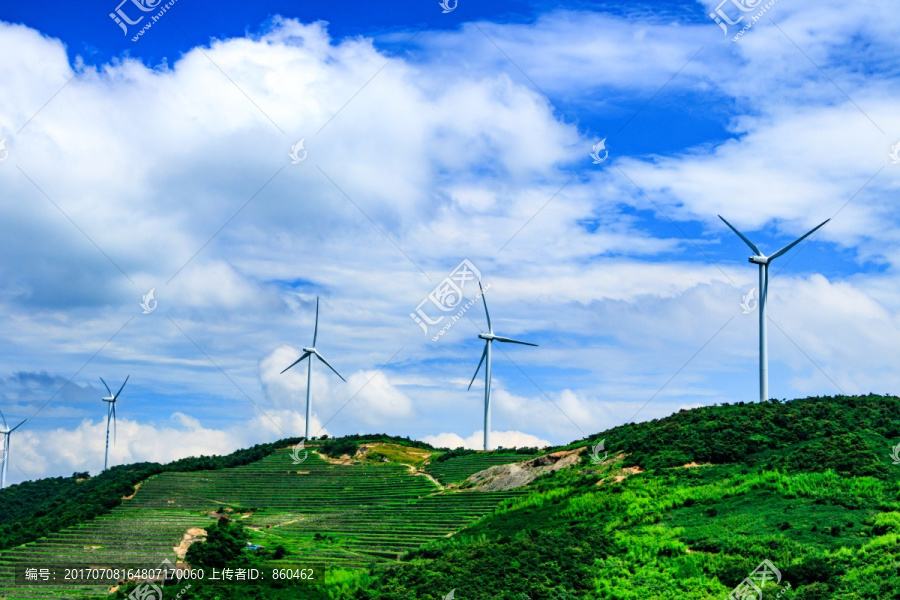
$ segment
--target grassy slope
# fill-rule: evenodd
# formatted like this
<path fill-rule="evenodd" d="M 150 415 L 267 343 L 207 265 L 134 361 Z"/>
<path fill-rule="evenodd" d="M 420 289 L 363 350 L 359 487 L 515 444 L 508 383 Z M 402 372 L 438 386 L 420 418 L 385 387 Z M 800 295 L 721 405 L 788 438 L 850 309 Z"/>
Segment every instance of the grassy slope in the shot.
<path fill-rule="evenodd" d="M 74 475 L 68 478 L 58 477 L 29 481 L 0 490 L 0 550 L 22 544 L 103 515 L 122 503 L 123 497 L 134 493 L 135 486 L 155 475 L 166 472 L 190 472 L 234 467 L 255 462 L 272 453 L 278 448 L 297 443 L 300 438 L 289 438 L 278 442 L 258 445 L 222 456 L 206 456 L 185 458 L 163 465 L 156 463 L 139 463 L 115 466 L 95 477 L 82 479 Z"/>
<path fill-rule="evenodd" d="M 350 577 L 371 565 L 395 563 L 399 554 L 460 530 L 494 510 L 501 501 L 517 497 L 522 492 L 500 492 L 489 494 L 440 493 L 439 486 L 398 461 L 382 462 L 381 457 L 410 458 L 414 465 L 428 452 L 411 444 L 370 443 L 366 458 L 352 463 L 323 459 L 314 442 L 300 464 L 295 464 L 288 448 L 279 449 L 248 465 L 203 472 L 163 471 L 144 481 L 137 493 L 102 516 L 21 546 L 0 553 L 0 598 L 33 598 L 41 591 L 81 598 L 98 597 L 106 592 L 98 586 L 27 589 L 10 581 L 14 565 L 61 560 L 67 564 L 79 563 L 131 567 L 142 564 L 157 564 L 164 558 L 175 561 L 172 549 L 191 528 L 206 528 L 211 523 L 209 513 L 231 510 L 234 520 L 248 527 L 251 541 L 272 549 L 282 545 L 289 553 L 270 566 L 299 569 L 314 568 L 320 583 L 327 572 L 329 581 Z M 284 590 L 292 595 L 300 584 L 303 594 L 319 594 L 305 582 L 295 582 Z M 191 593 L 203 593 L 200 584 Z"/>
<path fill-rule="evenodd" d="M 407 554 L 401 565 L 362 572 L 337 571 L 318 582 L 332 585 L 234 588 L 195 585 L 191 598 L 327 598 L 358 599 L 443 598 L 453 588 L 458 599 L 675 599 L 722 598 L 765 558 L 774 562 L 792 588 L 779 598 L 810 600 L 816 598 L 880 599 L 896 597 L 900 586 L 900 468 L 891 464 L 889 449 L 900 440 L 900 398 L 871 396 L 825 398 L 701 408 L 647 423 L 625 425 L 569 446 L 584 446 L 605 438 L 610 460 L 594 466 L 587 455 L 578 467 L 536 480 L 528 493 L 507 501 L 500 509 L 449 539 L 439 539 Z M 285 539 L 297 553 L 345 551 L 360 534 L 346 533 L 347 520 L 337 514 L 337 522 L 297 523 Z M 357 519 L 353 525 L 363 534 L 373 523 L 393 534 L 390 515 L 404 515 L 410 526 L 429 523 L 445 509 L 414 515 L 403 507 L 386 505 L 371 519 Z M 327 499 L 329 489 L 317 485 L 295 497 L 288 495 L 281 501 L 299 504 L 255 514 L 252 520 L 267 521 L 281 511 L 307 512 Z M 216 494 L 206 499 L 228 501 L 230 470 L 219 472 Z M 198 477 L 171 473 L 160 477 L 196 486 Z M 475 500 L 480 493 L 456 493 L 451 501 Z M 692 468 L 680 468 L 691 461 L 714 464 Z M 149 483 L 141 489 L 136 499 L 153 490 Z M 251 497 L 232 500 L 255 506 Z M 410 452 L 394 449 L 396 459 Z M 336 480 L 335 493 L 347 485 Z M 764 596 L 777 597 L 774 586 Z M 259 488 L 273 490 L 274 481 Z M 314 539 L 319 531 L 330 539 Z"/>
<path fill-rule="evenodd" d="M 890 448 L 900 440 L 900 398 L 869 396 L 827 398 L 714 407 L 682 412 L 662 420 L 617 428 L 595 437 L 606 439 L 611 459 L 597 467 L 586 456 L 580 467 L 538 480 L 533 491 L 453 538 L 408 554 L 403 567 L 375 575 L 343 597 L 358 599 L 443 598 L 452 588 L 459 599 L 692 599 L 723 598 L 764 559 L 772 560 L 791 587 L 781 598 L 816 599 L 897 598 L 900 580 L 900 466 L 891 465 Z M 717 463 L 694 468 L 678 467 L 692 461 Z M 622 469 L 634 465 L 645 468 L 641 473 Z M 774 597 L 777 589 L 770 584 L 765 596 Z"/>

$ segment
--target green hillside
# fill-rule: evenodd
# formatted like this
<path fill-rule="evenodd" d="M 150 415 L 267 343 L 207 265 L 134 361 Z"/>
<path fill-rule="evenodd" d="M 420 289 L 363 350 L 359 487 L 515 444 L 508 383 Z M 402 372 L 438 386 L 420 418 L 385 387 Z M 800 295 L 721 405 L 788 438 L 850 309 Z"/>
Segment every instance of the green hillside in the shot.
<path fill-rule="evenodd" d="M 460 456 L 453 456 L 446 460 L 440 460 L 445 456 L 451 456 L 453 451 L 437 457 L 428 464 L 426 471 L 432 475 L 444 485 L 459 483 L 475 473 L 495 465 L 514 463 L 532 458 L 540 453 L 536 451 L 519 452 L 501 451 L 467 453 Z"/>
<path fill-rule="evenodd" d="M 176 561 L 173 549 L 191 530 L 216 532 L 216 541 L 195 543 L 191 561 L 216 555 L 222 544 L 233 544 L 229 560 L 260 567 L 314 569 L 313 581 L 271 581 L 237 584 L 194 582 L 184 598 L 425 599 L 479 599 L 687 599 L 723 599 L 766 559 L 780 571 L 782 581 L 765 585 L 765 599 L 883 599 L 900 597 L 900 465 L 893 462 L 890 450 L 900 442 L 900 398 L 869 395 L 719 406 L 683 411 L 664 419 L 618 427 L 557 450 L 577 449 L 604 440 L 606 449 L 593 460 L 585 447 L 576 465 L 539 477 L 526 487 L 498 493 L 454 487 L 475 471 L 494 464 L 527 460 L 532 452 L 443 452 L 399 439 L 360 436 L 329 441 L 307 457 L 295 465 L 286 446 L 246 465 L 195 472 L 164 470 L 145 480 L 135 494 L 105 514 L 0 553 L 0 598 L 105 597 L 108 587 L 18 587 L 10 578 L 15 563 L 60 560 L 98 564 Z M 222 513 L 230 517 L 219 536 L 215 518 Z M 166 586 L 166 598 L 174 598 L 184 585 Z M 241 551 L 246 541 L 262 546 L 257 552 Z M 132 588 L 124 585 L 112 597 L 124 598 Z"/>

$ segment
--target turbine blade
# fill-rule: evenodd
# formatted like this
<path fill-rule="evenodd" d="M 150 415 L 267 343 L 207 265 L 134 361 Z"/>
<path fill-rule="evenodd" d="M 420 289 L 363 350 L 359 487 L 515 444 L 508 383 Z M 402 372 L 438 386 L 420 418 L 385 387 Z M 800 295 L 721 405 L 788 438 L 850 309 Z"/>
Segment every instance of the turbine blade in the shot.
<path fill-rule="evenodd" d="M 305 352 L 304 354 L 280 373 L 281 374 L 282 374 L 308 357 L 310 354 L 309 352 Z"/>
<path fill-rule="evenodd" d="M 314 348 L 316 344 L 318 324 L 319 304 L 319 297 L 317 296 L 315 323 L 314 335 L 312 347 Z"/>
<path fill-rule="evenodd" d="M 801 241 L 806 238 L 826 224 L 831 219 L 826 219 L 826 220 L 793 242 L 784 247 L 773 254 L 769 258 L 770 261 L 784 254 Z"/>
<path fill-rule="evenodd" d="M 27 419 L 25 419 L 17 425 L 11 429 L 10 429 L 8 433 L 11 433 L 23 425 L 29 420 Z"/>
<path fill-rule="evenodd" d="M 326 361 L 322 355 L 317 352 L 315 352 L 316 356 L 327 366 L 340 378 L 345 382 L 347 381 L 337 372 L 335 368 Z"/>
<path fill-rule="evenodd" d="M 110 388 L 108 386 L 101 376 L 100 378 L 101 380 L 108 391 L 109 396 L 111 397 L 112 395 Z"/>
<path fill-rule="evenodd" d="M 720 219 L 742 239 L 757 255 L 762 256 L 761 251 L 747 238 L 739 231 L 720 215 L 718 215 Z"/>
<path fill-rule="evenodd" d="M 116 443 L 116 431 L 117 433 L 116 424 L 116 423 L 115 400 L 112 403 L 112 418 L 113 422 L 114 438 L 114 446 Z"/>
<path fill-rule="evenodd" d="M 494 336 L 494 340 L 502 342 L 513 343 L 537 347 L 539 345 L 535 344 L 516 340 L 510 338 L 498 336 Z"/>
<path fill-rule="evenodd" d="M 124 388 L 127 383 L 128 379 L 129 379 L 130 375 L 128 375 L 120 388 L 117 392 L 115 396 L 115 398 L 118 398 L 119 395 Z"/>
<path fill-rule="evenodd" d="M 490 333 L 493 333 L 492 328 L 491 322 L 484 292 L 480 278 L 478 281 L 479 288 L 481 292 L 483 302 L 485 310 L 488 327 Z"/>
<path fill-rule="evenodd" d="M 478 374 L 487 354 L 487 341 L 486 343 L 482 355 L 472 379 L 467 389 L 470 390 L 473 383 Z"/>
<path fill-rule="evenodd" d="M 0 420 L 2 420 L 4 429 L 8 429 L 8 426 L 5 418 L 3 415 L 2 411 L 0 411 Z"/>

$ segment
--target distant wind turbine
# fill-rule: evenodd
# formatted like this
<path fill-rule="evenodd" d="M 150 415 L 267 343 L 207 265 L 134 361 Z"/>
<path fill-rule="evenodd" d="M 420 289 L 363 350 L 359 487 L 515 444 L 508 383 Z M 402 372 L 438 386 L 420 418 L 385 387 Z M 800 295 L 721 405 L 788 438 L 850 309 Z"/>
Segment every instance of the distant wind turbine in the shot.
<path fill-rule="evenodd" d="M 102 377 L 100 378 L 110 395 L 101 399 L 105 402 L 108 402 L 107 426 L 106 433 L 106 445 L 104 467 L 104 471 L 108 469 L 109 446 L 109 438 L 110 422 L 112 420 L 114 437 L 114 444 L 116 433 L 116 410 L 115 406 L 119 396 L 124 388 L 130 376 L 129 374 L 116 394 L 112 394 L 111 390 Z"/>
<path fill-rule="evenodd" d="M 769 400 L 768 389 L 767 330 L 766 312 L 768 284 L 768 267 L 769 263 L 787 252 L 801 241 L 806 238 L 826 224 L 830 219 L 826 220 L 799 238 L 769 256 L 765 256 L 752 242 L 720 215 L 720 219 L 744 241 L 756 254 L 749 258 L 749 262 L 757 264 L 759 268 L 759 298 L 758 302 L 759 314 L 759 367 L 760 389 L 760 402 Z"/>
<path fill-rule="evenodd" d="M 303 355 L 281 372 L 282 374 L 307 358 L 314 355 L 337 375 L 342 381 L 347 382 L 327 361 L 315 348 L 317 338 L 319 303 L 319 298 L 317 297 L 314 335 L 311 347 L 303 347 Z M 312 360 L 311 358 L 308 364 L 306 399 L 306 420 L 305 439 L 309 441 L 309 433 L 311 413 L 311 380 Z"/>
<path fill-rule="evenodd" d="M 0 435 L 4 436 L 2 452 L 2 468 L 0 468 L 0 489 L 4 489 L 6 478 L 8 465 L 10 457 L 10 443 L 11 433 L 23 425 L 28 419 L 24 420 L 10 430 L 1 410 L 0 412 L 0 419 L 2 419 L 3 427 L 0 431 Z"/>
<path fill-rule="evenodd" d="M 537 346 L 537 344 L 519 341 L 506 337 L 494 335 L 485 297 L 484 290 L 479 279 L 478 283 L 485 309 L 485 312 L 488 325 L 488 333 L 479 333 L 478 338 L 485 340 L 485 346 L 479 363 L 475 373 L 468 387 L 470 389 L 482 365 L 486 358 L 485 385 L 484 435 L 484 450 L 489 450 L 490 444 L 490 403 L 491 381 L 491 345 L 493 341 L 526 345 L 531 346 Z"/>

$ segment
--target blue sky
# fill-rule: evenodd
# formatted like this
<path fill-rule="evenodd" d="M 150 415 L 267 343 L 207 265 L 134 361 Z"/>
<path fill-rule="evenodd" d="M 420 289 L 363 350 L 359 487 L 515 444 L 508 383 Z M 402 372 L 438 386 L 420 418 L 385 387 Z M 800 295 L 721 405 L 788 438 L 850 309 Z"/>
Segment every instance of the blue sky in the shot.
<path fill-rule="evenodd" d="M 14 435 L 11 481 L 102 467 L 105 420 L 101 375 L 113 386 L 131 376 L 121 400 L 113 464 L 216 452 L 303 433 L 306 371 L 281 372 L 311 340 L 316 296 L 322 298 L 318 348 L 348 380 L 346 384 L 316 365 L 312 430 L 333 435 L 382 431 L 451 446 L 480 444 L 483 397 L 478 384 L 465 391 L 479 358 L 483 310 L 477 302 L 437 342 L 424 333 L 409 315 L 465 260 L 483 275 L 496 332 L 540 344 L 538 348 L 504 346 L 495 350 L 492 437 L 497 445 L 561 444 L 628 421 L 657 418 L 687 407 L 757 399 L 757 313 L 739 305 L 757 281 L 748 248 L 715 217 L 722 214 L 770 253 L 830 217 L 821 232 L 774 264 L 770 293 L 770 395 L 776 398 L 897 391 L 898 319 L 898 169 L 890 154 L 900 138 L 895 48 L 900 23 L 880 18 L 891 6 L 780 0 L 760 15 L 766 3 L 657 2 L 637 3 L 465 2 L 445 14 L 437 2 L 346 2 L 337 6 L 275 2 L 206 4 L 178 0 L 134 42 L 132 38 L 165 3 L 129 1 L 120 8 L 132 21 L 127 36 L 109 16 L 116 2 L 23 4 L 0 7 L 0 66 L 6 90 L 0 99 L 1 248 L 0 314 L 6 342 L 0 352 L 0 406 L 9 421 L 32 420 Z M 707 14 L 717 9 L 741 22 L 725 35 Z M 158 305 L 146 315 L 139 304 L 151 288 Z M 589 153 L 604 138 L 606 158 L 596 165 Z M 731 37 L 756 15 L 760 18 L 735 42 Z M 460 307 L 475 299 L 470 281 Z"/>

